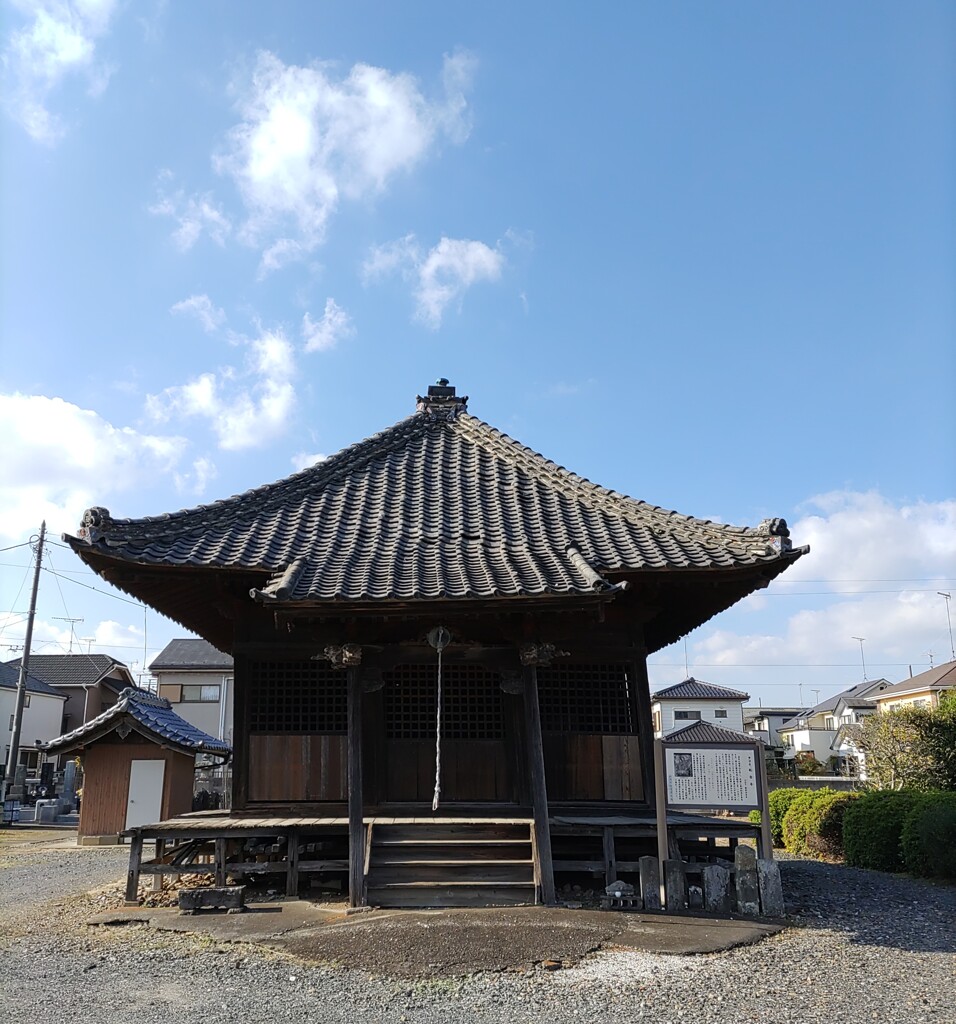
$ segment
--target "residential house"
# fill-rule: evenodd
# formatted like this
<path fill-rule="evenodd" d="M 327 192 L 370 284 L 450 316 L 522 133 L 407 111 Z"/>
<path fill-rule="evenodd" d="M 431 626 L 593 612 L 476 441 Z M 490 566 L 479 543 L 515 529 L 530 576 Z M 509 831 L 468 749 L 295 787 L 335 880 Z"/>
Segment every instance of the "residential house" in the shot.
<path fill-rule="evenodd" d="M 129 687 L 138 688 L 128 667 L 118 660 L 104 654 L 76 653 L 72 654 L 42 655 L 31 654 L 29 662 L 30 673 L 43 681 L 67 698 L 63 710 L 63 719 L 54 736 L 69 731 L 95 718 L 117 702 L 122 691 Z M 19 668 L 20 659 L 8 663 Z"/>
<path fill-rule="evenodd" d="M 941 695 L 947 692 L 956 692 L 956 662 L 949 662 L 885 688 L 873 695 L 871 700 L 852 702 L 846 702 L 843 711 L 837 707 L 839 729 L 831 747 L 832 754 L 837 760 L 837 764 L 848 774 L 858 775 L 862 779 L 866 779 L 865 753 L 856 746 L 854 730 L 846 727 L 859 723 L 865 715 L 886 712 L 909 707 L 930 710 L 938 707 Z"/>
<path fill-rule="evenodd" d="M 651 694 L 651 708 L 655 737 L 660 737 L 697 721 L 708 722 L 737 733 L 744 732 L 743 705 L 750 695 L 740 691 L 707 683 L 691 677 L 679 683 Z"/>
<path fill-rule="evenodd" d="M 233 659 L 202 639 L 173 639 L 150 664 L 150 670 L 157 680 L 157 691 L 160 697 L 167 699 L 176 713 L 188 722 L 204 732 L 231 744 L 233 729 Z"/>
<path fill-rule="evenodd" d="M 782 748 L 784 744 L 779 734 L 779 729 L 783 724 L 799 714 L 803 709 L 799 707 L 743 707 L 743 724 L 744 732 L 763 742 L 767 747 Z"/>
<path fill-rule="evenodd" d="M 938 707 L 941 694 L 956 690 L 956 662 L 950 661 L 891 686 L 881 692 L 875 699 L 880 711 L 895 710 L 902 707 L 922 707 L 930 710 Z"/>
<path fill-rule="evenodd" d="M 60 734 L 65 696 L 31 673 L 27 677 L 24 704 L 18 748 L 17 764 L 24 765 L 31 776 L 38 773 L 41 756 L 36 747 L 36 742 L 49 740 Z M 7 763 L 12 735 L 20 670 L 19 664 L 0 662 L 0 728 L 5 729 L 2 765 Z"/>
<path fill-rule="evenodd" d="M 876 708 L 858 704 L 859 700 L 872 701 L 875 695 L 891 686 L 888 680 L 881 679 L 874 681 L 864 681 L 834 695 L 806 710 L 802 711 L 778 728 L 778 732 L 783 744 L 786 758 L 791 759 L 801 753 L 810 754 L 818 761 L 825 764 L 834 756 L 833 744 L 842 725 L 855 721 L 856 717 Z"/>

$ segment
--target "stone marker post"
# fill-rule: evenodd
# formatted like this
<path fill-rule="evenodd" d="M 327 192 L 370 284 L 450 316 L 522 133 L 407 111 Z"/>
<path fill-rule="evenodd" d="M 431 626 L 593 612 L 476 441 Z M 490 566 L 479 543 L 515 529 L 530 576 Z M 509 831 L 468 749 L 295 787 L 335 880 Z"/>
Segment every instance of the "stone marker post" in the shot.
<path fill-rule="evenodd" d="M 752 847 L 739 844 L 735 851 L 735 875 L 737 902 L 737 909 L 740 914 L 748 916 L 760 916 L 760 904 L 756 860 L 756 852 Z"/>

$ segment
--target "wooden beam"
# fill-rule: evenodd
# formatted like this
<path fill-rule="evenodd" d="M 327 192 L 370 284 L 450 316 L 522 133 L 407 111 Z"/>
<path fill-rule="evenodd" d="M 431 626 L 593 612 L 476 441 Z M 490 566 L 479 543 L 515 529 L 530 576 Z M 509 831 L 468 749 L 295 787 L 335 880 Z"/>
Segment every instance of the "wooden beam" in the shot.
<path fill-rule="evenodd" d="M 524 668 L 525 679 L 524 698 L 526 732 L 528 743 L 528 755 L 532 794 L 535 859 L 541 890 L 542 901 L 546 905 L 554 905 L 556 901 L 551 844 L 549 816 L 537 681 L 537 667 L 532 665 Z"/>
<path fill-rule="evenodd" d="M 646 658 L 646 650 L 642 647 L 639 651 L 635 652 L 630 663 L 631 693 L 638 721 L 638 733 L 640 745 L 643 797 L 644 801 L 652 805 L 655 798 L 655 781 L 654 736 Z"/>
<path fill-rule="evenodd" d="M 138 831 L 133 834 L 131 842 L 126 891 L 126 904 L 134 904 L 138 903 L 138 888 L 143 846 L 143 834 Z"/>
<path fill-rule="evenodd" d="M 348 667 L 347 725 L 348 729 L 347 764 L 349 839 L 349 895 L 350 907 L 364 906 L 364 878 L 365 850 L 362 765 L 362 704 L 363 694 L 361 665 Z"/>

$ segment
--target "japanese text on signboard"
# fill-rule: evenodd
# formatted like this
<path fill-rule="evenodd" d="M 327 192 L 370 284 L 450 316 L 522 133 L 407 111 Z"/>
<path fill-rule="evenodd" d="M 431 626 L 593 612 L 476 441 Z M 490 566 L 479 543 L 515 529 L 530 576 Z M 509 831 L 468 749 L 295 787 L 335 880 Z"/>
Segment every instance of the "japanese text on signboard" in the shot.
<path fill-rule="evenodd" d="M 759 807 L 754 749 L 679 749 L 665 748 L 665 764 L 668 804 L 704 807 Z"/>

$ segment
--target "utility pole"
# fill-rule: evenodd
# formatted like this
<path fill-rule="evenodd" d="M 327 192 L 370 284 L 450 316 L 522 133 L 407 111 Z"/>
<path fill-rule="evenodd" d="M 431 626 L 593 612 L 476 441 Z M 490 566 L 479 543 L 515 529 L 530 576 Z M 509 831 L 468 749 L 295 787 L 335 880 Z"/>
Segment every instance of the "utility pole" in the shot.
<path fill-rule="evenodd" d="M 943 597 L 946 602 L 947 619 L 949 628 L 949 635 L 951 643 L 951 659 L 956 663 L 956 645 L 954 647 L 953 632 L 950 614 L 950 610 L 951 592 L 937 592 L 939 596 Z"/>
<path fill-rule="evenodd" d="M 12 731 L 4 778 L 2 784 L 0 795 L 4 801 L 8 791 L 15 783 L 15 775 L 18 762 L 18 753 L 26 691 L 33 631 L 46 526 L 44 520 L 41 525 L 36 553 L 36 560 L 30 605 L 27 623 L 23 654 L 20 666 Z"/>

